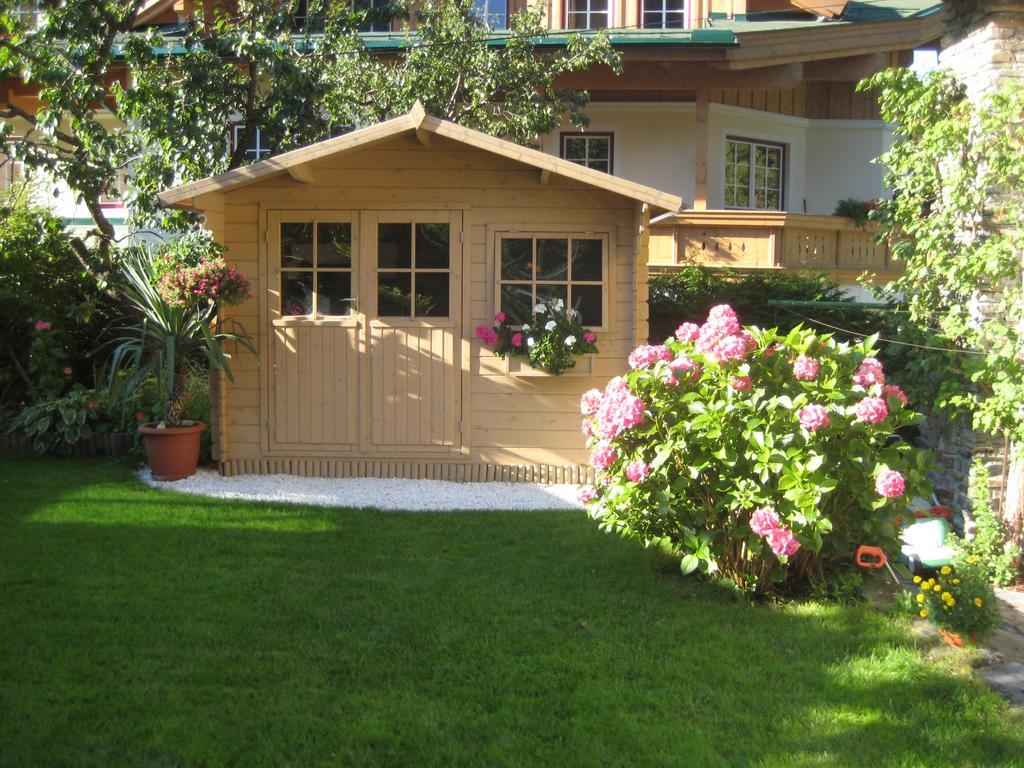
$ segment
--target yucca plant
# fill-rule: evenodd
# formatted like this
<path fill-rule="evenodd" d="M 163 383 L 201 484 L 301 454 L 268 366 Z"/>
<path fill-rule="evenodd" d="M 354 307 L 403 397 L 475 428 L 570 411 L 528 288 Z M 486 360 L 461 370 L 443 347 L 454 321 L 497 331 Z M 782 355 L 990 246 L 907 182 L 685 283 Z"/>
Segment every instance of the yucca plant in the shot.
<path fill-rule="evenodd" d="M 122 334 L 112 342 L 114 346 L 111 361 L 112 383 L 123 385 L 125 395 L 129 395 L 142 382 L 153 376 L 157 381 L 163 406 L 163 426 L 180 427 L 187 382 L 187 362 L 194 360 L 206 360 L 212 370 L 223 372 L 233 381 L 228 354 L 222 349 L 226 343 L 236 342 L 255 354 L 255 349 L 248 334 L 240 327 L 231 332 L 217 328 L 217 301 L 202 297 L 193 302 L 168 301 L 158 287 L 158 271 L 153 254 L 144 248 L 129 252 L 122 263 L 120 291 L 138 314 L 137 322 L 120 328 Z M 122 379 L 117 378 L 118 371 L 126 371 L 128 375 Z"/>

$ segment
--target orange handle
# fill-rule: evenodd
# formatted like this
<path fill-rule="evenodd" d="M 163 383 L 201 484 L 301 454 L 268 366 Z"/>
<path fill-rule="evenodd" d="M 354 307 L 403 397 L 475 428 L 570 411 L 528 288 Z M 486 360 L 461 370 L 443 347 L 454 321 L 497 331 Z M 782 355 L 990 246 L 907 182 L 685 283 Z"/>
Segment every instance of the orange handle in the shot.
<path fill-rule="evenodd" d="M 883 550 L 876 546 L 871 546 L 863 545 L 858 547 L 855 553 L 855 564 L 860 567 L 880 569 L 887 564 L 887 558 Z"/>

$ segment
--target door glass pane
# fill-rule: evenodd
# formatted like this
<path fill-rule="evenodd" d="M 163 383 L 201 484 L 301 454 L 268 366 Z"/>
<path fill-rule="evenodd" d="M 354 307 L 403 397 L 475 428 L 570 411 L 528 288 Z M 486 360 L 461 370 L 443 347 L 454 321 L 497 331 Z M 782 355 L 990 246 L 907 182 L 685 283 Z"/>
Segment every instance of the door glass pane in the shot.
<path fill-rule="evenodd" d="M 405 223 L 396 224 L 382 223 L 378 225 L 378 267 L 382 269 L 391 268 L 412 268 L 412 225 Z"/>
<path fill-rule="evenodd" d="M 348 315 L 351 311 L 351 272 L 319 272 L 316 277 L 317 291 L 317 315 Z"/>
<path fill-rule="evenodd" d="M 449 265 L 450 247 L 450 225 L 446 223 L 419 223 L 415 225 L 416 239 L 416 269 L 427 268 L 447 269 Z"/>
<path fill-rule="evenodd" d="M 537 285 L 537 299 L 538 303 L 542 301 L 548 303 L 560 299 L 563 303 L 567 301 L 567 285 Z"/>
<path fill-rule="evenodd" d="M 309 223 L 281 223 L 281 266 L 286 268 L 293 267 L 313 267 L 313 225 Z"/>
<path fill-rule="evenodd" d="M 537 279 L 548 280 L 566 280 L 568 276 L 568 239 L 537 239 Z"/>
<path fill-rule="evenodd" d="M 574 239 L 572 246 L 572 281 L 599 281 L 603 280 L 602 255 L 602 241 L 598 239 Z"/>
<path fill-rule="evenodd" d="M 571 307 L 580 313 L 582 324 L 590 326 L 599 326 L 603 324 L 602 298 L 602 286 L 596 285 L 572 285 Z"/>
<path fill-rule="evenodd" d="M 313 282 L 313 272 L 282 272 L 281 301 L 281 316 L 300 316 L 312 314 Z"/>
<path fill-rule="evenodd" d="M 351 238 L 352 232 L 350 223 L 319 223 L 317 227 L 317 234 L 318 248 L 317 255 L 319 267 L 351 267 Z"/>
<path fill-rule="evenodd" d="M 449 313 L 449 273 L 416 272 L 416 317 L 447 317 Z"/>
<path fill-rule="evenodd" d="M 378 276 L 378 317 L 411 317 L 412 313 L 411 292 L 411 273 L 387 272 L 380 272 Z"/>
<path fill-rule="evenodd" d="M 501 278 L 508 280 L 528 280 L 532 278 L 532 240 L 528 238 L 507 238 L 501 240 Z"/>
<path fill-rule="evenodd" d="M 507 315 L 509 323 L 517 325 L 523 323 L 531 316 L 533 303 L 531 286 L 519 284 L 503 284 L 501 288 L 500 310 Z"/>

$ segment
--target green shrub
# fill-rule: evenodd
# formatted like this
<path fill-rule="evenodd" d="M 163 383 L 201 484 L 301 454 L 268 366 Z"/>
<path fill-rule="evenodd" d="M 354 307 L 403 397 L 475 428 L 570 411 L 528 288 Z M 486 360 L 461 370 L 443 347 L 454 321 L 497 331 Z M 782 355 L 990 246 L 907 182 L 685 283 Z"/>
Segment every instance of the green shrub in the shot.
<path fill-rule="evenodd" d="M 67 451 L 78 442 L 89 437 L 96 431 L 102 416 L 98 394 L 93 390 L 78 388 L 58 397 L 37 402 L 25 408 L 13 418 L 8 426 L 8 431 L 17 431 L 25 435 L 31 442 L 34 450 L 40 453 L 49 453 L 57 451 Z"/>
<path fill-rule="evenodd" d="M 664 345 L 638 347 L 629 357 L 630 372 L 585 395 L 581 404 L 598 482 L 580 493 L 603 529 L 636 537 L 649 545 L 670 546 L 680 555 L 683 572 L 699 570 L 750 591 L 768 592 L 786 578 L 795 583 L 848 564 L 857 545 L 882 545 L 894 556 L 898 549 L 896 517 L 907 514 L 908 499 L 929 494 L 926 475 L 932 464 L 929 455 L 903 442 L 894 432 L 902 426 L 919 422 L 922 417 L 908 408 L 901 390 L 887 383 L 871 339 L 852 345 L 801 327 L 786 333 L 749 327 L 743 331 L 729 306 L 713 307 L 704 327 L 684 326 Z"/>
<path fill-rule="evenodd" d="M 957 556 L 956 561 L 959 565 L 972 556 L 993 585 L 1002 586 L 1009 584 L 1018 574 L 1016 566 L 1021 549 L 1008 540 L 1001 521 L 992 510 L 988 469 L 979 461 L 975 461 L 971 469 L 969 479 L 969 494 L 971 501 L 971 515 L 977 525 L 974 539 L 956 539 Z"/>
<path fill-rule="evenodd" d="M 880 199 L 876 198 L 867 200 L 861 200 L 854 198 L 847 198 L 838 201 L 834 211 L 833 215 L 847 217 L 853 219 L 856 225 L 861 228 L 865 227 L 871 217 L 872 213 L 879 209 Z"/>
<path fill-rule="evenodd" d="M 855 571 L 846 570 L 823 574 L 819 577 L 812 577 L 809 586 L 812 599 L 824 603 L 836 603 L 844 605 L 852 605 L 863 601 L 863 578 L 861 574 Z"/>

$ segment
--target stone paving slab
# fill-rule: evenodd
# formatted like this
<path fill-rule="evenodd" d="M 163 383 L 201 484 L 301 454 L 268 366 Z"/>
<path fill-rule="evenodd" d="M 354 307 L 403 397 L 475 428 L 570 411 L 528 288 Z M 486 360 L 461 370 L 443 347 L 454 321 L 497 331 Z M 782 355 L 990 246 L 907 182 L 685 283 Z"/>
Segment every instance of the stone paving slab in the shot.
<path fill-rule="evenodd" d="M 1008 700 L 1012 705 L 1024 707 L 1024 663 L 1016 662 L 1009 662 L 995 665 L 981 671 L 981 675 L 993 690 Z"/>

